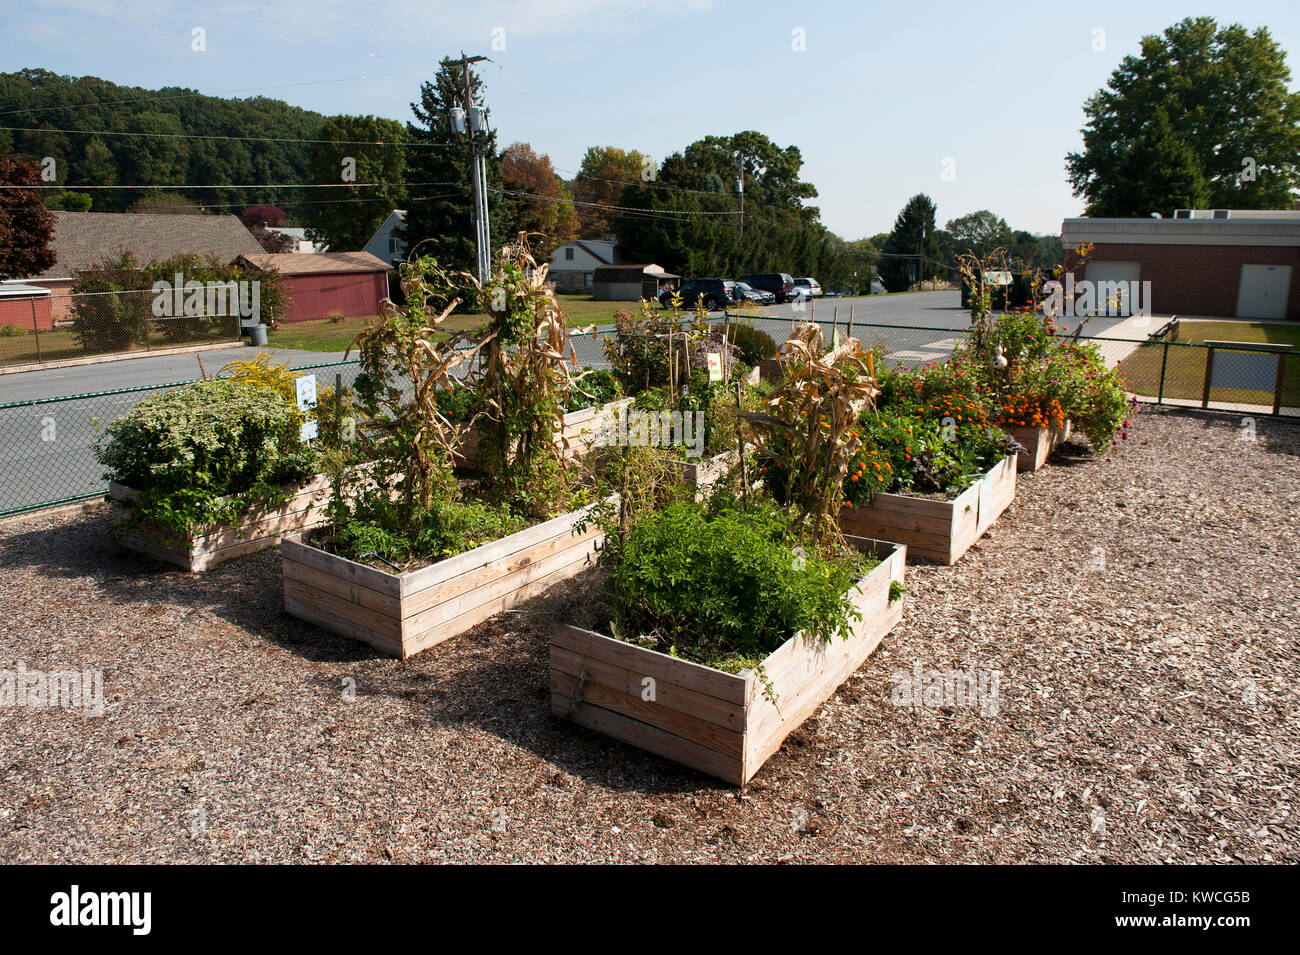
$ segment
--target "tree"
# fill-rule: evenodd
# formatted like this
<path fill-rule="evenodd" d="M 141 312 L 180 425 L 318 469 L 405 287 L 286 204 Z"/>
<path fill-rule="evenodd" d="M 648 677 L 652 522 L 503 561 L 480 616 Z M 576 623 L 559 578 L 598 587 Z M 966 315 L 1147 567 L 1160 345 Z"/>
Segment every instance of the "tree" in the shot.
<path fill-rule="evenodd" d="M 633 211 L 621 213 L 615 221 L 623 257 L 628 261 L 653 262 L 686 276 L 733 276 L 756 271 L 784 271 L 794 275 L 852 275 L 851 252 L 819 222 L 819 210 L 803 203 L 817 195 L 815 187 L 799 178 L 803 160 L 797 146 L 780 147 L 761 133 L 748 131 L 725 137 L 707 136 L 663 161 L 653 182 L 638 179 L 624 191 L 619 204 Z M 730 184 L 743 174 L 745 189 L 744 235 L 740 235 L 739 201 Z"/>
<path fill-rule="evenodd" d="M 46 202 L 47 208 L 54 210 L 61 210 L 79 212 L 89 212 L 93 204 L 93 197 L 88 193 L 66 190 L 61 193 L 53 194 Z"/>
<path fill-rule="evenodd" d="M 451 132 L 448 110 L 453 106 L 465 107 L 464 82 L 460 60 L 444 57 L 433 80 L 421 83 L 420 102 L 410 104 L 416 121 L 407 125 L 409 179 L 427 185 L 415 187 L 408 201 L 406 221 L 402 233 L 409 256 L 422 241 L 432 240 L 421 253 L 434 255 L 444 267 L 472 271 L 476 260 L 469 144 L 466 136 Z M 501 162 L 496 145 L 496 132 L 490 130 L 479 146 L 485 149 L 490 233 L 497 249 L 506 238 L 505 204 L 501 195 Z M 482 103 L 484 86 L 478 74 L 470 69 L 470 84 L 473 101 Z"/>
<path fill-rule="evenodd" d="M 1013 243 L 1013 234 L 1005 220 L 988 210 L 980 210 L 947 222 L 946 228 L 956 253 L 973 253 L 982 259 L 998 247 L 1010 247 Z"/>
<path fill-rule="evenodd" d="M 125 211 L 133 213 L 160 214 L 184 214 L 193 215 L 202 214 L 202 209 L 194 202 L 181 195 L 174 193 L 153 191 L 132 202 Z"/>
<path fill-rule="evenodd" d="M 935 263 L 940 254 L 935 234 L 936 206 L 926 194 L 917 194 L 910 199 L 897 216 L 893 229 L 886 241 L 880 269 L 880 278 L 889 292 L 906 291 L 915 283 L 938 274 Z M 918 270 L 918 253 L 922 256 Z"/>
<path fill-rule="evenodd" d="M 50 247 L 56 218 L 45 207 L 38 189 L 0 189 L 0 279 L 35 277 L 51 267 L 56 261 L 56 254 Z M 0 186 L 33 186 L 41 184 L 40 167 L 0 154 Z"/>
<path fill-rule="evenodd" d="M 578 221 L 570 190 L 556 174 L 548 155 L 538 155 L 528 143 L 516 142 L 507 147 L 501 158 L 503 186 L 510 193 L 524 193 L 528 195 L 508 195 L 509 221 L 506 234 L 529 233 L 531 251 L 538 263 L 547 261 L 555 247 L 577 235 Z"/>
<path fill-rule="evenodd" d="M 1176 208 L 1204 208 L 1210 201 L 1210 190 L 1201 173 L 1191 147 L 1177 136 L 1164 110 L 1155 108 L 1142 134 L 1117 159 L 1114 176 L 1098 182 L 1095 192 L 1096 215 L 1145 217 L 1153 213 L 1168 215 Z"/>
<path fill-rule="evenodd" d="M 308 180 L 309 145 L 300 141 L 312 139 L 326 117 L 263 96 L 234 100 L 200 95 L 196 91 L 174 88 L 158 91 L 112 84 L 94 77 L 70 77 L 33 69 L 0 74 L 0 101 L 9 115 L 6 125 L 31 124 L 30 129 L 0 131 L 0 150 L 39 164 L 47 155 L 56 161 L 57 182 L 71 189 L 88 185 L 151 186 L 193 183 L 232 183 L 241 185 L 198 190 L 172 189 L 190 199 L 233 209 L 257 201 L 283 202 L 318 199 L 308 191 L 264 185 L 250 190 L 244 184 L 300 183 Z M 121 211 L 147 191 L 124 188 L 95 191 L 96 211 Z M 52 127 L 71 127 L 90 131 L 84 133 L 60 132 Z M 231 139 L 184 138 L 189 136 L 227 137 Z M 75 112 L 54 111 L 70 106 L 77 106 Z"/>
<path fill-rule="evenodd" d="M 1212 17 L 1185 18 L 1162 33 L 1142 38 L 1140 56 L 1126 56 L 1103 88 L 1085 103 L 1084 151 L 1067 155 L 1068 179 L 1076 196 L 1085 198 L 1087 215 L 1103 217 L 1145 217 L 1154 211 L 1168 216 L 1175 208 L 1191 205 L 1238 208 L 1289 208 L 1300 179 L 1300 95 L 1289 91 L 1290 72 L 1283 53 L 1265 28 L 1250 32 L 1237 23 L 1220 29 Z"/>
<path fill-rule="evenodd" d="M 267 204 L 259 204 L 247 207 L 241 214 L 241 219 L 247 228 L 252 229 L 257 226 L 274 228 L 286 222 L 287 214 L 278 206 Z"/>
<path fill-rule="evenodd" d="M 610 207 L 620 205 L 623 193 L 628 185 L 643 181 L 642 176 L 653 173 L 651 157 L 636 150 L 625 150 L 612 146 L 588 147 L 572 186 L 573 194 L 576 202 Z M 615 211 L 580 204 L 576 211 L 580 236 L 594 238 L 614 231 L 619 214 Z"/>
<path fill-rule="evenodd" d="M 336 116 L 326 121 L 314 138 L 325 141 L 312 145 L 310 162 L 312 182 L 335 188 L 312 190 L 320 195 L 304 206 L 299 217 L 305 226 L 308 238 L 325 244 L 333 251 L 354 251 L 362 248 L 392 211 L 405 205 L 406 152 L 403 145 L 407 133 L 401 122 L 370 116 Z M 360 186 L 369 183 L 381 183 L 378 187 Z"/>

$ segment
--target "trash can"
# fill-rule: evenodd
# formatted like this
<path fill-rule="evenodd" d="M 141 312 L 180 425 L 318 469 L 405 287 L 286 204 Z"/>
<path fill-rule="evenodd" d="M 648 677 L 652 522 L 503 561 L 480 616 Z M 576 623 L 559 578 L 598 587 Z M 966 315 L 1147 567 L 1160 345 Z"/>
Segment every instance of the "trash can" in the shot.
<path fill-rule="evenodd" d="M 258 324 L 249 326 L 252 347 L 262 347 L 268 345 L 267 328 L 266 324 Z"/>

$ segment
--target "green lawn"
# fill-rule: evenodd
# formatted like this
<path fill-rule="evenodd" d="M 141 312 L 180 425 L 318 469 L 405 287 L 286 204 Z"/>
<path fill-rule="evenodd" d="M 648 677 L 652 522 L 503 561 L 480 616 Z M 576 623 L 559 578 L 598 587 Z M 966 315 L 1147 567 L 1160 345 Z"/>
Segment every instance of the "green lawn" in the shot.
<path fill-rule="evenodd" d="M 1300 325 L 1262 324 L 1221 321 L 1184 321 L 1180 322 L 1178 342 L 1200 344 L 1211 340 L 1290 344 L 1300 353 Z M 1171 344 L 1168 350 L 1168 361 L 1165 376 L 1164 397 L 1201 400 L 1208 349 Z M 1158 341 L 1139 347 L 1135 353 L 1123 361 L 1120 367 L 1131 391 L 1144 396 L 1156 396 L 1159 392 L 1164 346 Z M 1210 401 L 1272 405 L 1272 392 L 1215 387 L 1211 392 Z M 1287 358 L 1282 404 L 1290 407 L 1300 406 L 1300 354 L 1294 354 Z"/>
<path fill-rule="evenodd" d="M 336 322 L 326 319 L 281 324 L 279 328 L 268 333 L 268 343 L 273 348 L 336 352 L 345 351 L 369 320 L 369 316 L 346 318 Z M 605 325 L 614 323 L 614 312 L 622 308 L 637 314 L 640 305 L 634 302 L 595 301 L 590 295 L 561 294 L 557 297 L 572 326 Z M 448 330 L 455 331 L 476 328 L 486 323 L 486 316 L 481 314 L 461 314 L 452 316 L 443 324 Z"/>

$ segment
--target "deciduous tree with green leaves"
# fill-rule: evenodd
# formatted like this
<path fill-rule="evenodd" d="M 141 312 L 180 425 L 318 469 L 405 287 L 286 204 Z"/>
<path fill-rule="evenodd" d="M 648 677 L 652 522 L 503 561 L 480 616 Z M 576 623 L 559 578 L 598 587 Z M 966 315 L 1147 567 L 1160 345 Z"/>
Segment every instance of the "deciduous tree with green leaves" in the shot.
<path fill-rule="evenodd" d="M 331 251 L 356 251 L 361 249 L 393 210 L 405 204 L 406 151 L 403 145 L 407 132 L 401 122 L 369 116 L 338 116 L 328 119 L 320 130 L 317 138 L 331 141 L 313 144 L 310 164 L 313 183 L 334 185 L 338 188 L 322 190 L 318 201 L 302 206 L 299 216 L 311 240 L 326 243 Z M 381 187 L 358 187 L 358 183 L 383 183 Z"/>
<path fill-rule="evenodd" d="M 1068 179 L 1076 196 L 1085 199 L 1087 215 L 1101 217 L 1146 217 L 1153 212 L 1170 215 L 1176 207 L 1192 207 L 1289 209 L 1300 181 L 1300 94 L 1289 91 L 1290 75 L 1284 53 L 1264 27 L 1251 32 L 1239 24 L 1220 27 L 1212 17 L 1185 18 L 1162 33 L 1142 38 L 1140 55 L 1125 57 L 1106 85 L 1085 103 L 1084 150 L 1067 156 Z"/>

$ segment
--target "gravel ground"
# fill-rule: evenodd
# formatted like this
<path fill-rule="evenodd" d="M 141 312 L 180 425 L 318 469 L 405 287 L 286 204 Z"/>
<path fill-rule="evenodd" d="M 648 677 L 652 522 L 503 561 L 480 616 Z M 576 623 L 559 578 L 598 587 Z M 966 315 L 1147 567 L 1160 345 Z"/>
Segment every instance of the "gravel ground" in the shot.
<path fill-rule="evenodd" d="M 1138 419 L 1132 439 L 1104 461 L 1070 444 L 1037 475 L 1021 475 L 1017 500 L 956 568 L 909 567 L 906 620 L 742 792 L 550 717 L 546 666 L 548 613 L 576 591 L 556 592 L 402 664 L 282 614 L 278 557 L 271 551 L 192 577 L 115 549 L 100 512 L 0 526 L 0 669 L 103 669 L 107 710 L 100 718 L 56 709 L 0 707 L 0 862 L 829 861 L 902 862 L 1300 862 L 1300 819 L 1294 807 L 1300 740 L 1293 703 L 1298 680 L 1295 515 L 1300 496 L 1300 426 L 1261 422 L 1258 442 L 1242 441 L 1237 418 L 1154 410 Z M 921 670 L 999 671 L 998 706 L 896 705 L 892 674 Z"/>

